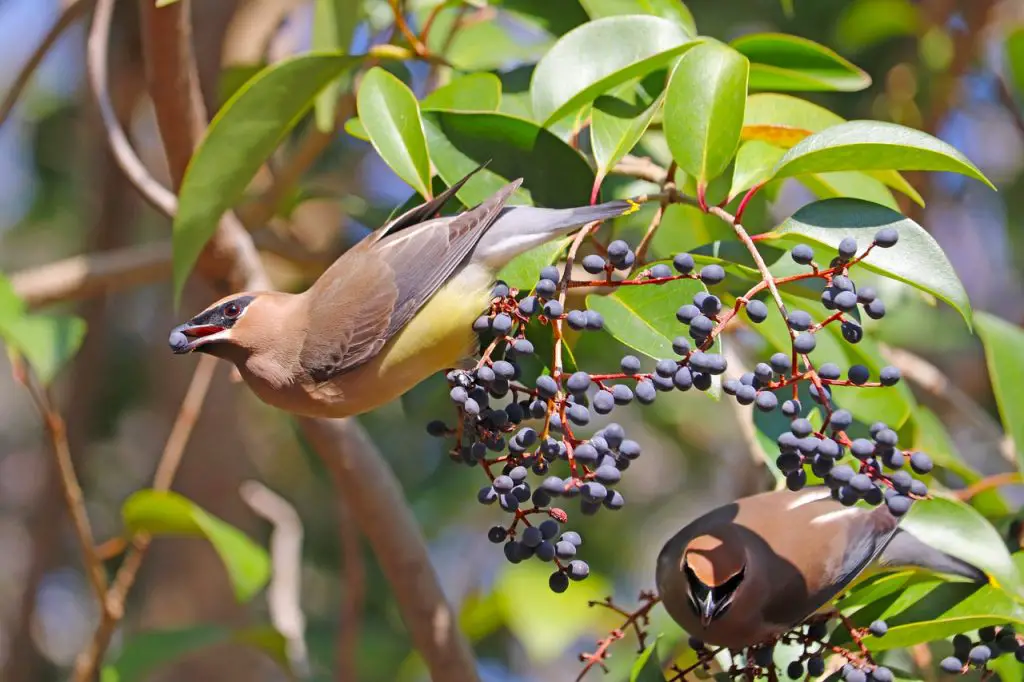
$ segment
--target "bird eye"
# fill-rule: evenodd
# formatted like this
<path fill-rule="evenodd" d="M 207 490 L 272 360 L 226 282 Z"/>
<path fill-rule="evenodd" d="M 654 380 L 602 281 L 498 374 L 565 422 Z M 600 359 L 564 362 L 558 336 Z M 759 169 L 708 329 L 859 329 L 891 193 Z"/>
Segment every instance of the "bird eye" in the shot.
<path fill-rule="evenodd" d="M 236 302 L 231 302 L 226 304 L 224 308 L 224 315 L 229 318 L 237 318 L 241 312 L 241 308 Z"/>

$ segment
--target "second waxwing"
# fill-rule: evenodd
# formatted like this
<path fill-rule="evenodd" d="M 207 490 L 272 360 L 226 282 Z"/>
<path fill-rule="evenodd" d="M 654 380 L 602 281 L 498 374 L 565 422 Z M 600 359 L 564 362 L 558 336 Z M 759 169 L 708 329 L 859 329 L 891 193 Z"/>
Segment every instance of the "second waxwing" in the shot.
<path fill-rule="evenodd" d="M 688 524 L 667 542 L 658 556 L 656 571 L 657 590 L 668 613 L 686 632 L 708 644 L 736 650 L 772 641 L 816 613 L 828 611 L 832 601 L 873 564 L 885 568 L 915 567 L 981 582 L 988 580 L 982 570 L 927 545 L 899 526 L 899 520 L 883 505 L 873 508 L 847 507 L 832 498 L 828 489 L 819 487 L 796 493 L 784 490 L 751 496 L 712 510 Z"/>

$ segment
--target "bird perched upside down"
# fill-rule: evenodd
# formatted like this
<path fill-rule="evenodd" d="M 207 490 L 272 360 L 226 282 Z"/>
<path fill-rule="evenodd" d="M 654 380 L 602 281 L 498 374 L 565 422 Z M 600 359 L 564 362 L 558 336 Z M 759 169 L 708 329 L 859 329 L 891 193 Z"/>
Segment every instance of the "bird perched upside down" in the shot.
<path fill-rule="evenodd" d="M 734 650 L 772 642 L 816 613 L 828 611 L 832 601 L 871 566 L 883 569 L 919 568 L 984 582 L 988 579 L 980 569 L 929 546 L 902 528 L 884 505 L 875 508 L 847 507 L 832 499 L 829 489 L 818 487 L 795 493 L 785 490 L 754 495 L 716 509 L 696 519 L 669 540 L 659 554 L 656 571 L 656 586 L 668 613 L 686 632 L 704 642 Z"/>
<path fill-rule="evenodd" d="M 233 362 L 248 385 L 262 401 L 297 415 L 338 418 L 364 413 L 393 400 L 434 373 L 456 365 L 477 350 L 472 323 L 489 304 L 491 287 L 499 270 L 516 256 L 591 223 L 635 211 L 635 202 L 617 201 L 566 210 L 506 205 L 522 179 L 511 182 L 476 207 L 454 216 L 433 217 L 479 168 L 434 199 L 407 212 L 372 233 L 342 255 L 304 293 L 246 292 L 225 297 L 171 332 L 168 343 L 175 353 L 204 352 Z"/>

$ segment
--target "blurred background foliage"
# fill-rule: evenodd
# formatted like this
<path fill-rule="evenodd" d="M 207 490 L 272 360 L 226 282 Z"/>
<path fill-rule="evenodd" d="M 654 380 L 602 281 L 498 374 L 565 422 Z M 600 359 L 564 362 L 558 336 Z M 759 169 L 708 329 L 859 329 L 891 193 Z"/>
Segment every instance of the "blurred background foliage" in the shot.
<path fill-rule="evenodd" d="M 620 409 L 615 416 L 642 439 L 646 460 L 622 486 L 630 503 L 622 512 L 579 522 L 594 575 L 560 596 L 546 589 L 547 570 L 534 562 L 511 567 L 485 537 L 499 512 L 477 505 L 478 473 L 448 462 L 445 442 L 425 436 L 424 423 L 449 414 L 441 380 L 427 382 L 394 404 L 361 419 L 395 470 L 427 538 L 435 568 L 475 647 L 484 681 L 517 682 L 572 679 L 578 667 L 575 654 L 616 621 L 585 603 L 612 593 L 627 601 L 652 584 L 654 558 L 664 539 L 700 510 L 771 486 L 771 477 L 741 437 L 734 408 L 699 395 L 680 394 L 644 410 Z M 805 96 L 847 119 L 876 118 L 926 130 L 960 148 L 999 188 L 999 193 L 955 174 L 907 174 L 928 206 L 901 205 L 943 245 L 974 305 L 1018 325 L 1024 318 L 1022 221 L 1024 48 L 1015 27 L 1024 26 L 1024 3 L 1017 0 L 849 0 L 830 2 L 759 0 L 688 0 L 700 32 L 726 41 L 753 32 L 780 31 L 828 44 L 870 74 L 872 85 L 858 93 L 809 93 Z M 189 447 L 175 489 L 265 545 L 270 528 L 243 503 L 238 488 L 245 479 L 260 479 L 295 505 L 304 525 L 302 601 L 314 674 L 329 678 L 341 604 L 355 597 L 362 602 L 358 667 L 363 680 L 416 680 L 423 676 L 385 582 L 365 551 L 366 580 L 358 595 L 348 594 L 339 545 L 339 522 L 326 473 L 287 419 L 233 383 L 222 365 Z M 142 203 L 113 163 L 83 78 L 84 27 L 78 24 L 61 38 L 0 131 L 0 271 L 11 276 L 62 257 L 166 239 L 166 220 Z M 55 382 L 98 540 L 120 536 L 122 502 L 147 485 L 186 386 L 190 363 L 167 352 L 166 331 L 180 319 L 167 280 L 48 310 L 82 316 L 88 328 L 80 351 Z M 9 682 L 60 680 L 92 632 L 96 616 L 50 456 L 27 395 L 6 370 L 0 377 L 0 679 Z M 280 679 L 280 670 L 258 650 L 239 643 L 238 631 L 268 621 L 263 599 L 240 607 L 212 545 L 184 539 L 157 542 L 127 606 L 127 617 L 112 646 L 113 657 L 142 632 L 186 630 L 142 639 L 137 651 L 191 651 L 191 643 L 210 644 L 159 669 L 151 679 Z M 340 252 L 409 198 L 411 192 L 364 142 L 342 131 L 325 140 L 323 152 L 277 217 L 255 235 L 278 287 L 301 288 Z M 932 307 L 898 287 L 884 293 L 893 313 L 873 328 L 881 341 L 913 351 L 938 366 L 951 382 L 937 394 L 919 393 L 919 417 L 946 428 L 921 429 L 920 442 L 960 460 L 968 478 L 1006 472 L 1011 466 L 1000 453 L 998 418 L 981 345 L 950 307 Z M 560 35 L 588 18 L 583 5 L 615 7 L 615 0 L 507 0 L 440 12 L 427 45 L 439 51 L 458 12 L 470 19 L 446 48 L 449 60 L 463 70 L 494 70 L 502 81 L 501 112 L 528 113 L 530 71 Z M 308 48 L 318 39 L 315 2 L 300 0 L 220 0 L 193 3 L 195 34 L 208 108 L 212 111 L 260 66 Z M 110 66 L 113 101 L 144 160 L 166 184 L 163 152 L 145 91 L 135 2 L 120 2 L 115 17 Z M 62 8 L 60 0 L 0 0 L 0 89 L 4 89 Z M 366 0 L 351 50 L 359 53 L 394 19 L 386 1 Z M 592 335 L 574 349 L 581 366 L 614 366 L 623 349 L 607 335 Z M 791 180 L 770 205 L 751 206 L 767 221 L 788 215 L 814 196 Z M 388 64 L 421 98 L 429 84 L 427 64 Z M 181 310 L 201 309 L 213 293 L 195 277 L 185 288 Z M 409 0 L 409 23 L 420 26 L 434 2 Z M 1002 488 L 1009 510 L 1021 508 L 1024 489 Z M 615 230 L 638 238 L 644 222 L 624 220 Z M 284 146 L 290 151 L 316 122 L 304 121 Z M 669 254 L 671 230 L 662 229 L 654 250 Z M 1011 541 L 1010 519 L 1002 515 L 999 528 Z M 629 645 L 622 645 L 620 666 L 629 663 Z M 646 152 L 657 158 L 656 132 Z"/>

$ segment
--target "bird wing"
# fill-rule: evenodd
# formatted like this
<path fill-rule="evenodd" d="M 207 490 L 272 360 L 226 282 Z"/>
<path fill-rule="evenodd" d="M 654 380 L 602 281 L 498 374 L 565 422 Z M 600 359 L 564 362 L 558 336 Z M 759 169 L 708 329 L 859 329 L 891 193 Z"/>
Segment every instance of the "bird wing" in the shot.
<path fill-rule="evenodd" d="M 406 325 L 427 300 L 442 286 L 465 259 L 484 232 L 490 227 L 509 198 L 521 183 L 521 178 L 507 185 L 476 207 L 457 216 L 437 218 L 413 225 L 403 216 L 372 234 L 340 257 L 317 281 L 309 291 L 308 328 L 299 356 L 300 365 L 315 382 L 322 383 L 357 367 L 376 355 L 393 336 Z"/>
<path fill-rule="evenodd" d="M 488 160 L 477 167 L 436 197 L 410 209 L 396 218 L 390 221 L 370 235 L 371 241 L 377 241 L 388 235 L 409 227 L 422 223 L 428 220 L 441 210 L 445 205 L 466 183 L 473 176 L 488 165 Z"/>

